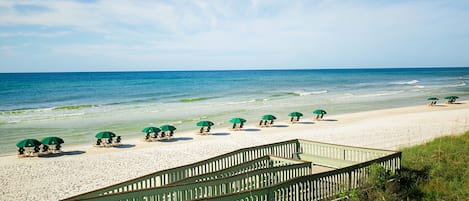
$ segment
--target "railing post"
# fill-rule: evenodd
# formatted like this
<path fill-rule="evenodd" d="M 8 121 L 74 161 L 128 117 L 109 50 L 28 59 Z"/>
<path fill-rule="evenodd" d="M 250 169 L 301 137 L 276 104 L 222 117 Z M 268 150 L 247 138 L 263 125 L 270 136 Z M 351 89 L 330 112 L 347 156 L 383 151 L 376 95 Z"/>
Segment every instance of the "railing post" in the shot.
<path fill-rule="evenodd" d="M 352 188 L 352 171 L 354 170 L 349 170 L 348 172 L 347 170 L 348 178 L 348 189 L 347 190 L 353 189 Z"/>

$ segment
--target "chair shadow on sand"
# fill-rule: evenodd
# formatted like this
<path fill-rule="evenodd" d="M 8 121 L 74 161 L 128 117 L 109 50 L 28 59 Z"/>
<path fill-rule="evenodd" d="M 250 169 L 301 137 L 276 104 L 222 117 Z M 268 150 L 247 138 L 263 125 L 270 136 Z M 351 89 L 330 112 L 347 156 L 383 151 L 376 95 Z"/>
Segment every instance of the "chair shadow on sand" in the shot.
<path fill-rule="evenodd" d="M 297 124 L 314 124 L 314 122 L 296 122 L 298 123 L 294 123 Z"/>
<path fill-rule="evenodd" d="M 214 133 L 210 135 L 219 136 L 223 136 L 230 135 L 230 133 L 226 132 L 222 132 L 218 133 Z"/>
<path fill-rule="evenodd" d="M 85 151 L 76 150 L 74 151 L 66 151 L 58 153 L 45 155 L 41 155 L 38 157 L 45 158 L 51 158 L 63 156 L 67 156 L 78 155 L 86 153 Z"/>
<path fill-rule="evenodd" d="M 121 144 L 117 146 L 114 146 L 114 148 L 131 148 L 137 146 L 134 144 Z"/>
<path fill-rule="evenodd" d="M 189 137 L 180 137 L 176 138 L 172 138 L 165 140 L 161 140 L 158 142 L 170 142 L 183 141 L 192 140 L 195 138 Z"/>
<path fill-rule="evenodd" d="M 255 129 L 249 128 L 251 129 L 243 129 L 240 131 L 248 131 L 249 132 L 260 131 L 260 129 Z"/>
<path fill-rule="evenodd" d="M 325 121 L 334 122 L 339 120 L 333 119 L 323 119 L 320 121 Z"/>
<path fill-rule="evenodd" d="M 287 125 L 273 125 L 270 127 L 281 128 L 290 127 Z"/>

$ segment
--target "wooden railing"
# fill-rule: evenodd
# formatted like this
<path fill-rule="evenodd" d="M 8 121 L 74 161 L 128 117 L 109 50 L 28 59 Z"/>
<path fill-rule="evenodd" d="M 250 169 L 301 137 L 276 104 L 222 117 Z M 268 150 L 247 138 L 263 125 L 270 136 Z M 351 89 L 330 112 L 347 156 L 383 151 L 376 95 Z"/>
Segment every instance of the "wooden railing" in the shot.
<path fill-rule="evenodd" d="M 216 197 L 212 197 L 206 200 L 247 200 L 254 201 L 287 200 L 328 200 L 332 199 L 340 193 L 352 189 L 359 187 L 369 176 L 369 167 L 374 164 L 378 164 L 382 166 L 387 170 L 394 172 L 400 168 L 401 152 L 394 152 L 392 154 L 372 160 L 347 167 L 326 172 L 294 178 L 282 183 L 263 188 Z"/>
<path fill-rule="evenodd" d="M 318 200 L 329 199 L 342 191 L 359 187 L 364 179 L 368 177 L 368 167 L 377 162 L 388 170 L 394 172 L 400 168 L 401 152 L 345 146 L 302 140 L 291 140 L 288 141 L 242 149 L 238 150 L 189 165 L 161 171 L 147 175 L 118 184 L 66 199 L 69 200 L 187 200 L 200 198 L 218 200 Z M 346 167 L 317 174 L 303 174 L 296 169 L 288 169 L 297 165 L 304 164 L 304 160 L 296 164 L 292 158 L 298 158 L 299 154 L 303 154 L 334 160 L 352 161 Z M 271 180 L 272 175 L 281 175 L 281 180 Z M 275 155 L 280 157 L 267 156 Z"/>
<path fill-rule="evenodd" d="M 154 188 L 118 193 L 103 196 L 89 197 L 82 200 L 102 201 L 107 200 L 121 200 L 125 201 L 146 200 L 163 201 L 172 200 L 176 200 L 180 201 L 187 200 L 201 199 L 255 189 L 262 188 L 275 184 L 287 181 L 292 178 L 309 175 L 311 174 L 311 162 L 305 162 L 297 164 L 287 165 L 269 168 L 257 170 L 225 178 L 213 180 L 202 181 L 191 183 L 175 184 Z"/>
<path fill-rule="evenodd" d="M 214 172 L 195 176 L 184 179 L 178 181 L 173 183 L 174 184 L 188 183 L 204 181 L 223 178 L 236 175 L 247 172 L 260 169 L 275 167 L 294 164 L 304 163 L 305 161 L 298 160 L 278 157 L 269 155 L 238 165 L 229 168 Z"/>
<path fill-rule="evenodd" d="M 250 161 L 266 155 L 273 155 L 288 158 L 292 158 L 297 151 L 298 145 L 298 140 L 290 140 L 287 141 L 241 149 L 218 156 L 202 161 L 187 165 L 161 171 L 156 172 L 133 179 L 117 184 L 65 199 L 66 200 L 79 200 L 87 197 L 131 191 L 143 189 L 153 188 L 170 184 L 180 180 L 195 176 L 217 171 L 224 169 Z"/>
<path fill-rule="evenodd" d="M 374 159 L 394 153 L 393 151 L 365 148 L 349 146 L 340 145 L 325 143 L 318 142 L 305 140 L 298 140 L 300 145 L 299 149 L 299 153 L 307 154 L 312 155 L 333 159 L 349 161 L 357 162 L 361 162 L 368 161 Z"/>

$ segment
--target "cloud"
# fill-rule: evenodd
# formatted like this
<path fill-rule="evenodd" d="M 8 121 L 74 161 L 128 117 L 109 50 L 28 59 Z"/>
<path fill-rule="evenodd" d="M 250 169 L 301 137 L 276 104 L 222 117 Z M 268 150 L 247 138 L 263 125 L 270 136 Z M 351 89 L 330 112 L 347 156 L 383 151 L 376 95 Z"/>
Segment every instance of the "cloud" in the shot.
<path fill-rule="evenodd" d="M 156 65 L 191 67 L 234 65 L 240 66 L 279 67 L 299 66 L 304 67 L 339 66 L 373 66 L 416 65 L 434 62 L 450 64 L 454 61 L 469 64 L 469 59 L 460 56 L 459 51 L 468 51 L 469 41 L 469 29 L 465 25 L 469 15 L 468 3 L 461 1 L 265 1 L 258 0 L 246 1 L 129 1 L 122 0 L 108 1 L 46 1 L 0 1 L 0 38 L 61 38 L 53 43 L 35 42 L 31 43 L 53 53 L 50 57 L 79 55 L 81 59 L 92 61 L 99 57 L 109 59 L 117 58 L 122 65 L 131 66 L 136 63 L 147 66 Z M 26 30 L 9 30 L 13 27 L 37 27 Z"/>
<path fill-rule="evenodd" d="M 0 37 L 38 37 L 51 38 L 55 37 L 64 36 L 70 33 L 69 31 L 60 31 L 58 32 L 50 32 L 46 33 L 42 32 L 13 32 L 15 33 L 7 32 L 0 32 Z"/>

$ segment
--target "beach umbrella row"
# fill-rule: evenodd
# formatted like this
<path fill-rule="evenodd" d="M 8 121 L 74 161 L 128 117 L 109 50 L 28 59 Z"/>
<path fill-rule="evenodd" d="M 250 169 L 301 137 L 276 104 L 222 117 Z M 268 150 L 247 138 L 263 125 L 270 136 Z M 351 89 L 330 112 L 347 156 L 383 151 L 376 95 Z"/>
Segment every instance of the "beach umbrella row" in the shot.
<path fill-rule="evenodd" d="M 29 147 L 36 147 L 42 145 L 40 144 L 49 145 L 56 145 L 64 143 L 64 140 L 58 137 L 48 137 L 44 138 L 40 141 L 39 141 L 35 139 L 26 139 L 22 140 L 15 145 L 20 148 Z"/>
<path fill-rule="evenodd" d="M 25 139 L 20 141 L 15 145 L 19 148 L 18 151 L 18 156 L 26 156 L 25 153 L 25 148 L 28 147 L 34 147 L 34 153 L 29 153 L 28 155 L 34 156 L 35 153 L 39 153 L 40 149 L 39 145 L 40 147 L 42 144 L 43 152 L 52 153 L 50 149 L 49 150 L 49 145 L 55 145 L 55 150 L 52 151 L 55 152 L 60 151 L 61 145 L 64 141 L 64 140 L 58 137 L 47 137 L 45 138 L 44 138 L 40 141 L 36 139 Z"/>
<path fill-rule="evenodd" d="M 453 103 L 457 100 L 456 99 L 460 98 L 457 96 L 447 96 L 443 98 L 449 101 L 446 102 L 448 103 Z M 427 98 L 428 101 L 432 101 L 427 105 L 432 106 L 434 105 L 438 102 L 436 101 L 440 99 L 436 97 L 431 97 Z"/>
<path fill-rule="evenodd" d="M 169 136 L 173 136 L 173 131 L 177 130 L 175 129 L 177 128 L 171 125 L 166 125 L 168 124 L 164 125 L 163 125 L 158 128 L 159 127 L 152 127 L 154 126 L 144 128 L 142 131 L 144 133 L 146 133 L 145 140 L 150 140 L 150 133 L 154 133 L 154 134 L 155 139 L 158 135 L 162 137 L 166 136 L 166 133 L 164 132 L 170 131 Z M 160 133 L 161 132 L 163 133 Z"/>
<path fill-rule="evenodd" d="M 16 146 L 20 148 L 29 147 L 33 147 L 40 146 L 42 143 L 39 141 L 35 139 L 25 139 L 21 141 L 16 144 Z"/>
<path fill-rule="evenodd" d="M 156 127 L 147 127 L 142 130 L 143 133 L 159 133 L 161 131 L 172 131 L 176 130 L 176 127 L 175 127 L 171 125 L 164 125 L 160 126 L 160 128 Z"/>
<path fill-rule="evenodd" d="M 460 97 L 456 96 L 448 96 L 444 97 L 444 99 L 457 99 Z M 431 97 L 427 98 L 427 100 L 439 100 L 439 98 L 435 97 Z"/>
<path fill-rule="evenodd" d="M 444 98 L 444 99 L 451 100 L 457 99 L 460 97 L 456 96 L 447 96 L 445 97 Z M 427 98 L 427 100 L 439 100 L 439 98 L 435 97 L 431 97 Z"/>

